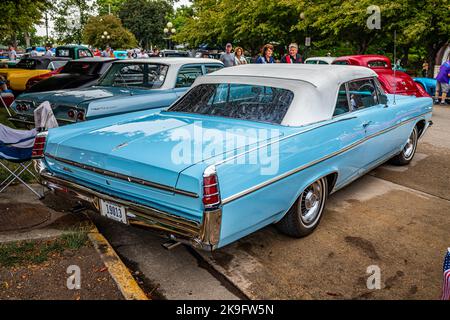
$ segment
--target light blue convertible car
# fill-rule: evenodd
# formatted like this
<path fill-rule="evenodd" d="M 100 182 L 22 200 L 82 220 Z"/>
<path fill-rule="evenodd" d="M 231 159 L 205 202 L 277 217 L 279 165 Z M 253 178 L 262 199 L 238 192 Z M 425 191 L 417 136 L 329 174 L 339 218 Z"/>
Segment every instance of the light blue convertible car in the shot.
<path fill-rule="evenodd" d="M 151 114 L 147 111 L 96 120 L 51 130 L 37 136 L 33 156 L 39 160 L 39 169 L 43 184 L 58 195 L 81 201 L 93 207 L 104 216 L 125 224 L 141 224 L 162 232 L 173 240 L 210 250 L 222 247 L 274 222 L 282 232 L 294 237 L 302 237 L 311 233 L 319 224 L 329 195 L 388 160 L 399 165 L 407 165 L 414 156 L 418 142 L 431 123 L 432 99 L 397 95 L 396 102 L 382 91 L 375 72 L 368 68 L 351 66 L 293 65 L 249 65 L 226 68 L 196 80 L 192 88 L 167 110 Z"/>
<path fill-rule="evenodd" d="M 88 88 L 67 90 L 62 90 L 32 93 L 25 93 L 19 96 L 11 106 L 14 112 L 13 118 L 15 123 L 21 123 L 34 126 L 33 111 L 44 101 L 49 101 L 59 124 L 61 125 L 145 109 L 155 109 L 167 107 L 185 93 L 194 81 L 198 77 L 222 68 L 223 64 L 219 60 L 209 59 L 181 58 L 152 58 L 148 59 L 123 60 L 114 62 L 99 81 L 97 85 Z"/>

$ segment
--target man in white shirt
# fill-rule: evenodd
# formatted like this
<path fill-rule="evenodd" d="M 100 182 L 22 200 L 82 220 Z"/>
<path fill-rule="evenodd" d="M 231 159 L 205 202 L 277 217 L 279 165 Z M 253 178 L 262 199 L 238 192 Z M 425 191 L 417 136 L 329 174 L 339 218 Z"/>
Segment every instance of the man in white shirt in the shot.
<path fill-rule="evenodd" d="M 30 57 L 37 57 L 38 55 L 38 53 L 35 46 L 33 46 L 31 51 L 30 53 Z"/>
<path fill-rule="evenodd" d="M 51 50 L 51 46 L 46 46 L 46 51 L 44 55 L 45 56 L 49 57 L 53 56 L 53 54 Z"/>
<path fill-rule="evenodd" d="M 15 61 L 17 57 L 17 54 L 14 47 L 11 44 L 9 47 L 8 57 L 10 61 Z"/>

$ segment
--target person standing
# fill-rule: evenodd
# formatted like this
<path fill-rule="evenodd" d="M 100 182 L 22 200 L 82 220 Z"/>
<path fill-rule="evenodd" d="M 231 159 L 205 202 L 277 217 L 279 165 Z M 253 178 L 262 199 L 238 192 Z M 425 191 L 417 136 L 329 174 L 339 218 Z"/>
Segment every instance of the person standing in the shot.
<path fill-rule="evenodd" d="M 298 45 L 295 43 L 291 43 L 289 46 L 289 54 L 286 55 L 282 57 L 281 62 L 282 63 L 303 63 L 302 58 L 300 54 L 298 54 Z"/>
<path fill-rule="evenodd" d="M 8 55 L 9 61 L 15 61 L 17 58 L 17 53 L 14 47 L 15 46 L 10 45 L 9 48 Z"/>
<path fill-rule="evenodd" d="M 50 50 L 52 49 L 50 45 L 47 45 L 46 47 L 46 51 L 44 55 L 44 56 L 49 57 L 53 56 L 53 52 Z"/>
<path fill-rule="evenodd" d="M 247 61 L 244 55 L 244 52 L 242 47 L 236 47 L 235 51 L 234 52 L 235 61 L 235 65 L 238 65 L 247 64 Z"/>
<path fill-rule="evenodd" d="M 424 61 L 424 63 L 422 65 L 422 76 L 424 77 L 428 77 L 428 72 L 429 66 L 428 62 Z"/>
<path fill-rule="evenodd" d="M 276 63 L 275 62 L 273 55 L 273 51 L 274 50 L 273 45 L 269 44 L 267 44 L 263 47 L 262 51 L 262 55 L 260 55 L 257 59 L 255 63 L 260 64 Z"/>
<path fill-rule="evenodd" d="M 439 91 L 442 91 L 441 102 L 441 104 L 446 104 L 446 101 L 447 95 L 450 90 L 450 55 L 449 55 L 446 60 L 440 67 L 439 73 L 436 77 L 436 90 L 435 95 L 436 99 L 435 102 L 439 104 Z"/>
<path fill-rule="evenodd" d="M 225 49 L 225 53 L 222 54 L 219 60 L 224 64 L 224 67 L 229 67 L 234 66 L 236 65 L 234 53 L 233 55 L 232 51 L 232 45 L 231 43 L 227 43 Z"/>
<path fill-rule="evenodd" d="M 38 53 L 35 46 L 32 46 L 32 49 L 30 53 L 30 57 L 37 57 L 38 55 Z"/>

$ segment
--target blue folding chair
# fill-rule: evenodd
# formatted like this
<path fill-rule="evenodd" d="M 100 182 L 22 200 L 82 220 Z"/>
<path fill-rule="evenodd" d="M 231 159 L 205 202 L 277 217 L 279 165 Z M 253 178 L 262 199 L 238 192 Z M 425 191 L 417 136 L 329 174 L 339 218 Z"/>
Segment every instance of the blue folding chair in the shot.
<path fill-rule="evenodd" d="M 28 130 L 16 130 L 0 124 L 0 169 L 3 169 L 9 173 L 9 176 L 0 183 L 0 193 L 6 190 L 14 181 L 18 181 L 21 183 L 39 198 L 43 197 L 21 178 L 21 177 L 26 171 L 37 180 L 35 173 L 31 170 L 30 166 L 32 165 L 32 151 L 35 138 L 37 133 L 36 129 Z M 19 164 L 14 168 L 13 168 L 7 164 Z"/>

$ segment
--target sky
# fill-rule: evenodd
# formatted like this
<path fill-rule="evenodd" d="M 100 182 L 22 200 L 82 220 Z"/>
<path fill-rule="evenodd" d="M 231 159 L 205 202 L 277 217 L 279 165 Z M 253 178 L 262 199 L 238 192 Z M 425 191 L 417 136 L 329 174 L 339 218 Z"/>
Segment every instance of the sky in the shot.
<path fill-rule="evenodd" d="M 44 23 L 43 25 L 37 26 L 36 27 L 38 36 L 44 36 L 46 35 L 46 31 Z M 189 0 L 179 0 L 174 6 L 174 8 L 176 8 L 182 5 L 186 5 L 189 4 Z M 49 20 L 49 36 L 51 36 L 53 31 L 53 22 L 50 18 Z"/>

